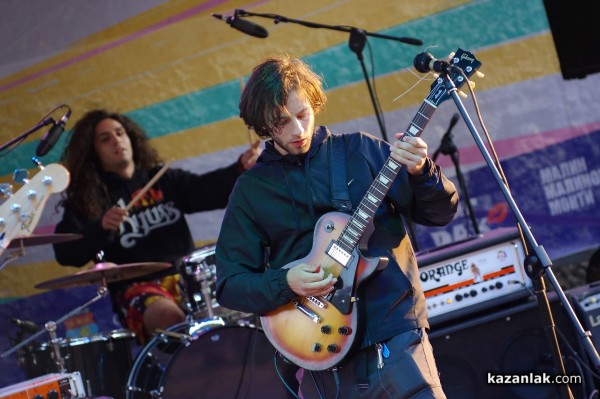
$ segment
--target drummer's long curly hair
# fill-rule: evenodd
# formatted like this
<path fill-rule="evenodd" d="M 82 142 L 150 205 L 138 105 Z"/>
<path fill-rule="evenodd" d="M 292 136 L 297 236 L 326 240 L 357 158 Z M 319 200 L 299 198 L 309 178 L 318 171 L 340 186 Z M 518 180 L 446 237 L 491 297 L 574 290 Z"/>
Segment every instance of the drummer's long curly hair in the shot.
<path fill-rule="evenodd" d="M 102 169 L 101 164 L 94 147 L 94 135 L 97 124 L 108 118 L 116 120 L 122 124 L 131 142 L 134 162 L 137 168 L 149 170 L 159 165 L 162 161 L 157 152 L 151 145 L 143 129 L 131 119 L 125 115 L 104 110 L 93 110 L 88 112 L 80 119 L 76 123 L 71 133 L 70 140 L 63 153 L 61 159 L 62 164 L 68 169 L 71 175 L 71 180 L 59 205 L 68 206 L 85 219 L 91 221 L 99 218 L 107 208 L 113 205 L 108 189 L 100 177 Z"/>

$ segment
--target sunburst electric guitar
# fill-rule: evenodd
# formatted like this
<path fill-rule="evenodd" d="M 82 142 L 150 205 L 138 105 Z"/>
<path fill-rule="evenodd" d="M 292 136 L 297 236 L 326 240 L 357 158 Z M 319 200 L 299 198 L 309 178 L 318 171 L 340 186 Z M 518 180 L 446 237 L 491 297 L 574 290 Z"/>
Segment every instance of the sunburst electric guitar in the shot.
<path fill-rule="evenodd" d="M 327 275 L 331 273 L 338 278 L 334 291 L 326 297 L 297 297 L 289 303 L 261 317 L 262 326 L 268 339 L 281 354 L 295 364 L 309 370 L 324 370 L 334 367 L 346 356 L 354 340 L 358 323 L 356 304 L 356 293 L 358 286 L 377 270 L 387 266 L 387 258 L 367 258 L 360 253 L 359 244 L 364 244 L 369 238 L 374 216 L 402 165 L 389 157 L 352 216 L 341 212 L 332 212 L 322 215 L 315 226 L 312 250 L 306 257 L 288 264 L 283 268 L 290 268 L 300 263 L 321 265 Z M 444 79 L 436 78 L 431 87 L 431 91 L 404 134 L 412 136 L 420 135 L 439 104 L 450 97 Z M 470 53 L 459 49 L 448 62 L 463 70 L 466 76 L 472 75 L 482 64 Z M 458 89 L 466 80 L 460 73 L 451 73 L 449 77 Z"/>
<path fill-rule="evenodd" d="M 39 220 L 46 202 L 51 194 L 63 191 L 68 185 L 70 181 L 70 174 L 61 164 L 49 164 L 37 173 L 34 177 L 29 180 L 16 192 L 8 197 L 0 206 L 0 256 L 14 239 L 20 237 L 26 237 L 31 235 Z"/>

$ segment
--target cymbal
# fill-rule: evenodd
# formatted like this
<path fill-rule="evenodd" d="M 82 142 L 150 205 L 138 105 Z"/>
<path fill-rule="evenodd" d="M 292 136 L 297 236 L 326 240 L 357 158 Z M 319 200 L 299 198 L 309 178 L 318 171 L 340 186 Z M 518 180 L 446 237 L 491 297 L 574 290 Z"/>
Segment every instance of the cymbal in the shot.
<path fill-rule="evenodd" d="M 36 235 L 16 237 L 12 239 L 6 249 L 18 248 L 22 246 L 26 247 L 28 246 L 32 246 L 48 244 L 57 243 L 74 240 L 82 238 L 82 234 L 46 234 L 42 235 Z"/>
<path fill-rule="evenodd" d="M 35 288 L 42 289 L 56 289 L 99 284 L 103 285 L 107 283 L 139 277 L 145 275 L 172 267 L 172 263 L 162 262 L 152 262 L 124 264 L 119 265 L 109 262 L 95 264 L 92 268 L 74 274 L 53 279 L 35 285 Z"/>

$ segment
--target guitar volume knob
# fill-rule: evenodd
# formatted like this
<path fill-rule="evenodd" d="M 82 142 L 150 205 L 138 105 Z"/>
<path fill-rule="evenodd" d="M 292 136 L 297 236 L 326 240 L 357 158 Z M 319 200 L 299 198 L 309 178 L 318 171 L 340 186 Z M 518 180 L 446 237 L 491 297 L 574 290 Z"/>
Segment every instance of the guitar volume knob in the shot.
<path fill-rule="evenodd" d="M 315 343 L 314 345 L 313 343 L 312 350 L 314 352 L 321 352 L 322 348 L 322 345 L 319 343 Z"/>
<path fill-rule="evenodd" d="M 338 353 L 339 351 L 339 347 L 335 344 L 331 344 L 327 346 L 327 351 L 330 353 Z"/>
<path fill-rule="evenodd" d="M 352 331 L 351 327 L 347 326 L 342 326 L 338 328 L 338 333 L 341 335 L 349 335 L 353 332 Z"/>
<path fill-rule="evenodd" d="M 325 325 L 321 327 L 321 332 L 324 334 L 331 334 L 332 329 L 330 325 Z"/>

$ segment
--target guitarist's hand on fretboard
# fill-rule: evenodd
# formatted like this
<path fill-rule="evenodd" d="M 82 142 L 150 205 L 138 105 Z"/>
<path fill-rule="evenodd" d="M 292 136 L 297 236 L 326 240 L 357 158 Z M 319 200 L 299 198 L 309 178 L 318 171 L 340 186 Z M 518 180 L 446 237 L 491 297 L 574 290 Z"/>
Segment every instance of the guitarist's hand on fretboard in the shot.
<path fill-rule="evenodd" d="M 330 273 L 326 276 L 323 268 L 319 265 L 310 265 L 303 263 L 301 263 L 291 268 L 290 268 L 286 276 L 288 284 L 293 292 L 300 296 L 325 296 L 332 292 L 337 279 Z"/>
<path fill-rule="evenodd" d="M 392 144 L 391 149 L 392 153 L 391 155 L 393 159 L 406 166 L 407 172 L 413 175 L 419 175 L 425 165 L 427 157 L 427 144 L 419 137 L 413 137 L 406 133 L 396 133 L 395 136 L 397 140 Z"/>

